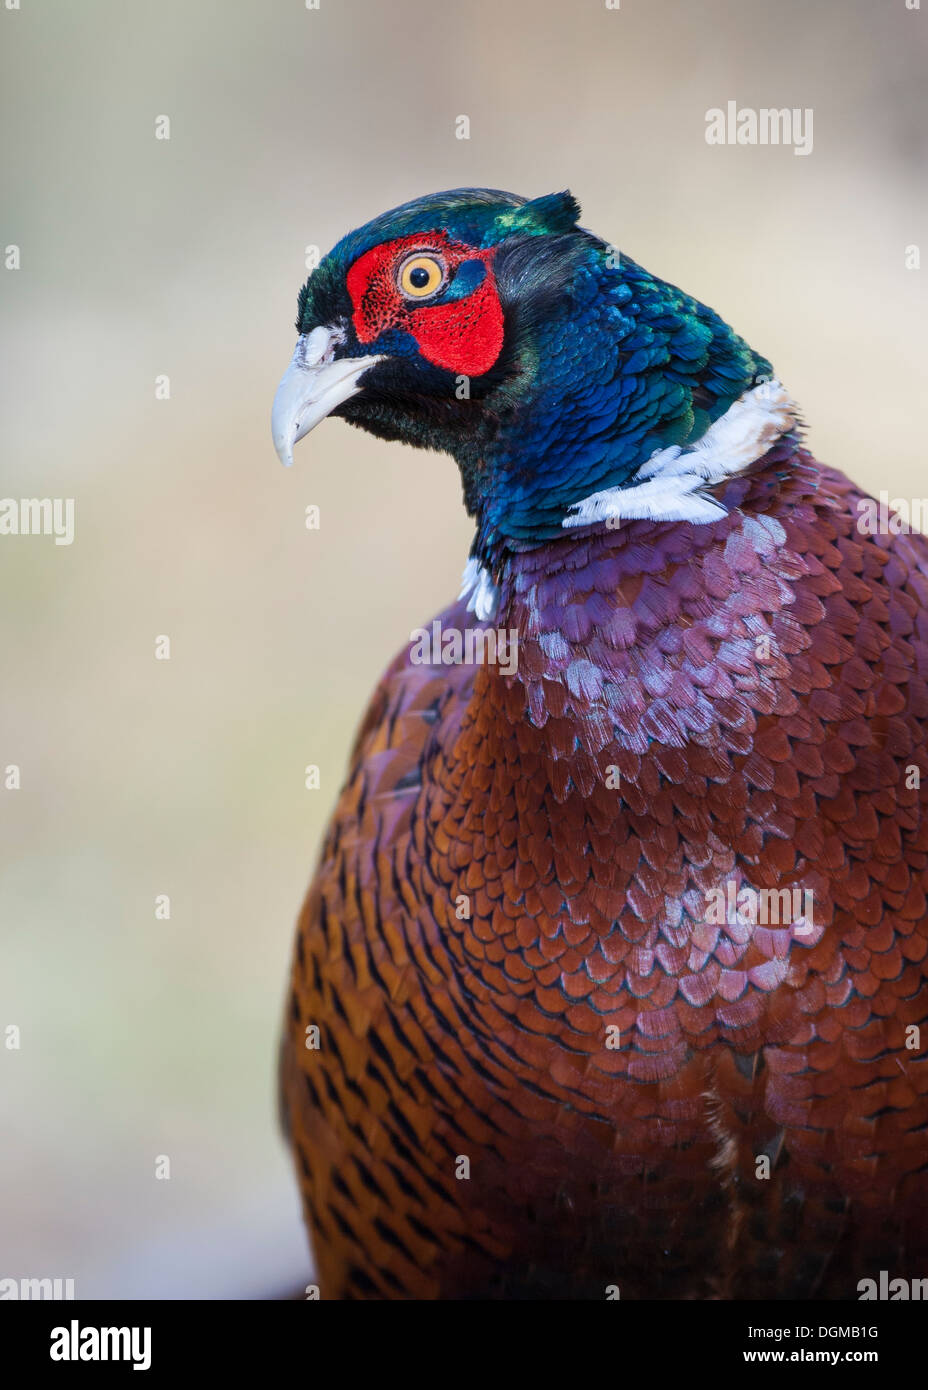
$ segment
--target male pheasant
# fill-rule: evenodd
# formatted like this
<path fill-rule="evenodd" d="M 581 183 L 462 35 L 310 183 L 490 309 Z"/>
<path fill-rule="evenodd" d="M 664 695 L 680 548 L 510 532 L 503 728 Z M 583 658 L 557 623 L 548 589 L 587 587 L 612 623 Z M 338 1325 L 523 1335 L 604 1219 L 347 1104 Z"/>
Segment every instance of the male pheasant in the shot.
<path fill-rule="evenodd" d="M 928 723 L 928 542 L 893 518 L 881 529 L 871 500 L 802 447 L 796 409 L 768 365 L 713 312 L 577 225 L 579 209 L 568 193 L 528 200 L 493 190 L 456 190 L 406 204 L 342 239 L 299 293 L 297 349 L 274 402 L 273 430 L 280 458 L 325 415 L 455 457 L 476 531 L 461 598 L 395 659 L 372 698 L 299 925 L 282 1051 L 282 1096 L 324 1298 L 851 1298 L 863 1278 L 928 1276 L 928 1068 L 926 738 Z"/>

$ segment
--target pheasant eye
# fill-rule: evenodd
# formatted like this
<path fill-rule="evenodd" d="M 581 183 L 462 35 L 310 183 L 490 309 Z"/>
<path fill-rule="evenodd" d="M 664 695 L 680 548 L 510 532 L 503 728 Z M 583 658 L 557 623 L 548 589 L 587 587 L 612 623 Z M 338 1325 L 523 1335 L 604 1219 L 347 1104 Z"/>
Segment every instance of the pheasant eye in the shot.
<path fill-rule="evenodd" d="M 434 294 L 442 285 L 445 279 L 445 266 L 443 262 L 430 255 L 417 254 L 405 260 L 400 267 L 398 278 L 399 288 L 403 295 L 411 299 L 420 299 Z"/>

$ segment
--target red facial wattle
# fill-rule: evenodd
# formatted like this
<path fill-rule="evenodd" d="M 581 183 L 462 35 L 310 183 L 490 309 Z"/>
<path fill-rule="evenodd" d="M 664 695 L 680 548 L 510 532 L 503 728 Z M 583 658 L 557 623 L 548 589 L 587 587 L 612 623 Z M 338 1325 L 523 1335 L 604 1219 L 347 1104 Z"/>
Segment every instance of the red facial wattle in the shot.
<path fill-rule="evenodd" d="M 432 364 L 461 375 L 478 376 L 488 371 L 498 359 L 503 343 L 503 316 L 491 263 L 495 248 L 478 249 L 454 242 L 439 231 L 422 236 L 410 236 L 377 246 L 360 257 L 347 272 L 346 283 L 353 309 L 352 322 L 360 343 L 371 343 L 391 327 L 401 329 L 413 336 L 423 357 Z M 451 280 L 457 267 L 466 262 L 481 261 L 485 267 L 484 278 L 469 295 L 441 303 L 422 302 L 406 299 L 397 285 L 397 272 L 411 253 L 431 253 L 442 258 Z"/>

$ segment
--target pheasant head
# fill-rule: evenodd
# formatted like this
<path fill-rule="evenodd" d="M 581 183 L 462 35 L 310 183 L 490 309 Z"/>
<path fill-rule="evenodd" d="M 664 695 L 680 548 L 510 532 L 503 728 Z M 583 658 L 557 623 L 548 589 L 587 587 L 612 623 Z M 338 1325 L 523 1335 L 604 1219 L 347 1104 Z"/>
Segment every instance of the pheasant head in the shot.
<path fill-rule="evenodd" d="M 769 367 L 714 311 L 655 276 L 578 224 L 579 206 L 568 191 L 531 200 L 494 190 L 468 189 L 435 194 L 405 204 L 344 237 L 322 261 L 298 294 L 297 346 L 274 403 L 273 438 L 281 460 L 291 463 L 293 445 L 329 413 L 380 436 L 452 454 L 461 470 L 465 505 L 477 526 L 469 570 L 479 616 L 508 550 L 550 541 L 569 528 L 619 519 L 714 521 L 724 510 L 707 489 L 760 456 L 794 421 L 791 405 Z"/>

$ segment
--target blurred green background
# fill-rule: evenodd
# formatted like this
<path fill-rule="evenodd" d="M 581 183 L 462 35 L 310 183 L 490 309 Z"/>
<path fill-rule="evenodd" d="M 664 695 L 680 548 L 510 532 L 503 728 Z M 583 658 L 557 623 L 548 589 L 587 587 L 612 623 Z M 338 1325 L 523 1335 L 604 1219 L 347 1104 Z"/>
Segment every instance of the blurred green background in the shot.
<path fill-rule="evenodd" d="M 0 1277 L 74 1277 L 78 1296 L 271 1297 L 304 1283 L 310 1268 L 288 1161 L 276 1131 L 274 1061 L 293 925 L 360 714 L 382 668 L 418 625 L 454 595 L 471 537 L 453 464 L 325 422 L 284 472 L 274 457 L 267 426 L 274 389 L 292 351 L 295 303 L 309 243 L 326 250 L 344 231 L 420 193 L 475 183 L 534 196 L 569 186 L 582 202 L 584 224 L 716 308 L 773 363 L 803 408 L 817 456 L 891 496 L 927 493 L 924 444 L 926 272 L 905 269 L 905 247 L 928 242 L 924 83 L 928 15 L 897 0 L 625 0 L 613 11 L 600 0 L 320 0 L 158 0 L 21 0 L 20 10 L 0 9 L 3 193 L 0 244 L 21 247 L 21 270 L 3 270 L 2 497 L 75 497 L 76 541 L 0 536 L 3 675 L 0 764 L 22 767 L 22 790 L 0 790 L 0 1025 L 21 1028 L 21 1050 L 0 1049 Z M 707 146 L 705 111 L 727 103 L 814 109 L 814 149 Z M 322 790 L 304 790 L 305 764 L 321 765 Z M 171 920 L 155 920 L 155 895 L 170 894 Z M 171 637 L 171 661 L 154 660 L 157 635 Z M 321 507 L 321 530 L 304 529 L 306 505 Z M 154 1179 L 158 1154 L 171 1157 L 171 1181 Z M 157 375 L 170 376 L 170 400 L 155 399 Z M 458 115 L 470 116 L 471 139 L 454 138 Z M 159 115 L 170 116 L 170 141 L 154 138 Z"/>

